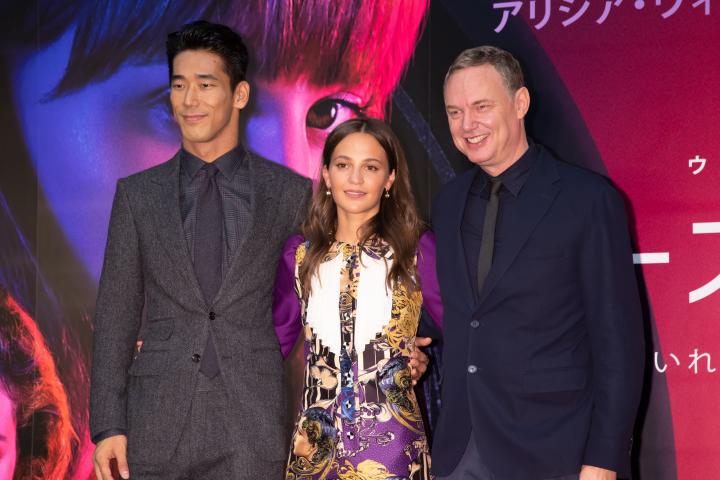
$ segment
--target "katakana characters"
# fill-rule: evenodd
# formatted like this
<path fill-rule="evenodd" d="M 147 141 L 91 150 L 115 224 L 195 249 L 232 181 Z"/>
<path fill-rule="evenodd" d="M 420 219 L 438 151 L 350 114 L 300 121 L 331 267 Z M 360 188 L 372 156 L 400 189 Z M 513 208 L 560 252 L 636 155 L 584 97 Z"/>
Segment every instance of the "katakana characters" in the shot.
<path fill-rule="evenodd" d="M 561 22 L 564 27 L 566 27 L 577 21 L 587 10 L 590 6 L 590 1 L 585 0 L 578 10 L 573 15 L 566 19 Z M 571 9 L 569 5 L 563 5 L 558 8 L 561 12 L 565 13 L 569 13 Z M 576 0 L 561 0 L 567 4 L 574 5 Z"/>
<path fill-rule="evenodd" d="M 502 11 L 503 15 L 499 25 L 493 30 L 497 33 L 503 30 L 506 24 L 510 15 L 516 16 L 519 12 L 522 6 L 522 1 L 510 1 L 506 2 L 498 2 L 493 4 L 493 9 L 507 9 Z M 511 8 L 513 10 L 508 10 Z"/>
<path fill-rule="evenodd" d="M 689 293 L 689 303 L 694 303 L 707 297 L 716 292 L 720 287 L 720 274 L 719 274 L 706 284 L 690 292 Z M 715 234 L 720 233 L 720 222 L 697 222 L 692 224 L 692 234 Z"/>
<path fill-rule="evenodd" d="M 701 158 L 698 154 L 696 156 L 688 161 L 688 165 L 691 169 L 695 164 L 701 164 L 696 169 L 692 171 L 692 174 L 695 175 L 699 174 L 704 168 L 706 164 L 707 160 L 705 158 Z"/>

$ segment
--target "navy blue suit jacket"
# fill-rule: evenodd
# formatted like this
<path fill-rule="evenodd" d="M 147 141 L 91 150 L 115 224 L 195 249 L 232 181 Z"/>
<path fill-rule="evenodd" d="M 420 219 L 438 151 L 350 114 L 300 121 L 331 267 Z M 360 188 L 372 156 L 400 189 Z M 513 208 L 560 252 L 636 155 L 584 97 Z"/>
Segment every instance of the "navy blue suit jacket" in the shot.
<path fill-rule="evenodd" d="M 478 166 L 447 183 L 433 205 L 433 225 L 437 240 L 437 269 L 445 312 L 442 405 L 433 443 L 433 472 L 442 476 L 453 472 L 472 433 L 486 465 L 501 479 L 542 479 L 578 472 L 584 463 L 628 474 L 632 430 L 641 392 L 644 349 L 641 312 L 623 199 L 604 177 L 557 160 L 540 146 L 530 174 L 519 195 L 520 214 L 508 219 L 509 227 L 479 296 L 473 293 L 461 238 L 461 225 L 466 199 Z"/>

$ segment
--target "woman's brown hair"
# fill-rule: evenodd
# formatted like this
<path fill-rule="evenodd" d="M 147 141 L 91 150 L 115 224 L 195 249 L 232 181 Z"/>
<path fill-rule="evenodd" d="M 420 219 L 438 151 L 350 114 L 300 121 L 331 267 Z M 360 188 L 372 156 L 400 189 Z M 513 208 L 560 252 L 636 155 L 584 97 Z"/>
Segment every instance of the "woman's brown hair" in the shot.
<path fill-rule="evenodd" d="M 354 133 L 364 133 L 373 137 L 383 149 L 387 157 L 390 172 L 395 172 L 395 180 L 391 188 L 390 197 L 381 196 L 380 211 L 363 226 L 360 233 L 360 246 L 377 237 L 387 242 L 393 251 L 393 263 L 387 277 L 388 288 L 395 282 L 402 282 L 410 291 L 417 287 L 415 277 L 415 255 L 422 223 L 418 217 L 410 185 L 408 167 L 400 142 L 389 126 L 381 120 L 369 118 L 355 118 L 342 123 L 331 132 L 325 142 L 322 157 L 322 168 L 329 168 L 334 150 L 343 139 Z M 313 196 L 309 214 L 301 228 L 302 233 L 309 244 L 305 257 L 299 268 L 299 277 L 304 294 L 309 294 L 311 289 L 311 279 L 317 272 L 319 266 L 334 240 L 335 232 L 337 228 L 337 208 L 331 196 L 326 194 L 324 183 L 320 182 Z"/>

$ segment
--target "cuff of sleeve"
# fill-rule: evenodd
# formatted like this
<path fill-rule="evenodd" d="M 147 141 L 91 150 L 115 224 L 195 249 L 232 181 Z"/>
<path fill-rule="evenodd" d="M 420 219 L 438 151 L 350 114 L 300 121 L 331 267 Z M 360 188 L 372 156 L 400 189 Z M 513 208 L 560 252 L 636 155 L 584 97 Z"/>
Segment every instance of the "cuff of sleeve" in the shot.
<path fill-rule="evenodd" d="M 623 440 L 615 438 L 607 438 L 596 436 L 591 434 L 589 438 L 586 446 L 583 464 L 606 469 L 616 472 L 619 477 L 624 477 L 630 474 L 630 456 L 632 439 Z"/>
<path fill-rule="evenodd" d="M 97 445 L 101 441 L 112 436 L 119 435 L 126 435 L 125 431 L 121 429 L 111 429 L 100 432 L 92 438 L 92 442 Z"/>

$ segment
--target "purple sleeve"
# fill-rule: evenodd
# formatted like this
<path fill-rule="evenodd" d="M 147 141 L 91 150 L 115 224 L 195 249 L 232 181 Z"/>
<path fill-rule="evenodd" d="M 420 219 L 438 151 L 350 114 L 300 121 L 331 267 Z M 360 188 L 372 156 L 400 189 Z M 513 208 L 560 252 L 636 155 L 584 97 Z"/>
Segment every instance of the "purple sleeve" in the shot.
<path fill-rule="evenodd" d="M 434 233 L 429 230 L 421 234 L 418 245 L 417 268 L 420 281 L 423 298 L 423 307 L 428 313 L 439 330 L 442 331 L 443 315 L 443 308 L 441 300 L 436 268 L 436 243 Z"/>
<path fill-rule="evenodd" d="M 274 327 L 284 359 L 288 356 L 293 347 L 302 328 L 300 316 L 300 303 L 295 288 L 295 255 L 297 247 L 302 243 L 303 239 L 301 235 L 294 235 L 288 239 L 283 247 L 282 256 L 277 267 L 276 278 L 273 290 L 273 301 L 272 308 Z"/>

